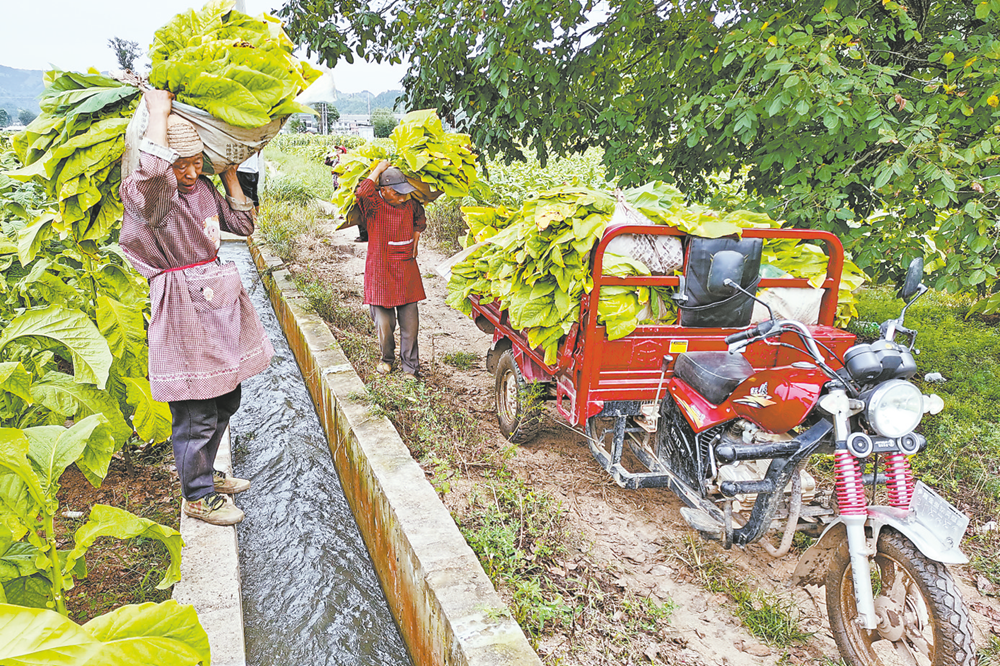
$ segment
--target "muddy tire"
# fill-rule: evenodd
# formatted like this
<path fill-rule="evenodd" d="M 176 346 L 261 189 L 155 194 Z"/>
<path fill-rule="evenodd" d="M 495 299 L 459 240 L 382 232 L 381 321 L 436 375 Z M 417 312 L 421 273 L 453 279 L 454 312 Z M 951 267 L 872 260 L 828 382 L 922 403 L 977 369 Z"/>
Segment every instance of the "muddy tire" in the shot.
<path fill-rule="evenodd" d="M 538 391 L 525 382 L 511 351 L 507 350 L 503 352 L 497 364 L 495 374 L 495 392 L 496 410 L 499 427 L 503 435 L 512 443 L 520 444 L 532 440 L 541 429 L 544 404 Z"/>
<path fill-rule="evenodd" d="M 926 558 L 907 537 L 889 527 L 880 532 L 876 554 L 871 561 L 876 613 L 883 622 L 874 631 L 863 629 L 854 622 L 857 614 L 849 551 L 845 539 L 833 558 L 826 582 L 826 592 L 830 625 L 839 649 L 846 663 L 861 666 L 889 663 L 908 663 L 897 655 L 906 652 L 918 666 L 973 666 L 976 662 L 971 625 L 960 594 L 945 565 Z"/>

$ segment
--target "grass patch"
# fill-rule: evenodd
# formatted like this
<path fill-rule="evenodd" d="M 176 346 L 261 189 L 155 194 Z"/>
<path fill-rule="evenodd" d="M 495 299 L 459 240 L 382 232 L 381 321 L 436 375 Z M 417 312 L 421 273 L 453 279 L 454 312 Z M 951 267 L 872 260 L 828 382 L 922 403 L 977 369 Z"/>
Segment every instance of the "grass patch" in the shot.
<path fill-rule="evenodd" d="M 735 602 L 735 614 L 752 635 L 773 646 L 786 647 L 805 642 L 812 634 L 800 628 L 797 610 L 793 601 L 755 587 L 747 578 L 739 574 L 728 561 L 718 554 L 708 552 L 703 544 L 690 534 L 684 539 L 689 558 L 680 557 L 691 570 L 697 574 L 705 588 L 714 593 L 723 593 Z"/>
<path fill-rule="evenodd" d="M 985 646 L 980 647 L 978 651 L 978 662 L 979 666 L 1000 666 L 1000 637 L 992 634 L 989 638 L 989 644 Z"/>
<path fill-rule="evenodd" d="M 262 203 L 256 225 L 256 233 L 262 239 L 271 252 L 287 263 L 294 260 L 299 237 L 311 230 L 316 224 L 319 210 L 311 203 L 304 205 L 286 201 L 278 201 L 271 198 L 269 194 L 262 194 Z"/>
<path fill-rule="evenodd" d="M 452 366 L 462 370 L 468 370 L 473 368 L 478 359 L 478 355 L 474 353 L 465 351 L 459 351 L 446 354 L 442 357 L 444 362 Z"/>
<path fill-rule="evenodd" d="M 307 300 L 311 310 L 326 321 L 341 329 L 350 330 L 360 333 L 371 333 L 375 330 L 370 314 L 366 307 L 347 303 L 344 294 L 325 283 L 306 279 L 300 276 L 295 276 L 294 281 L 298 290 Z"/>
<path fill-rule="evenodd" d="M 916 358 L 919 371 L 911 380 L 925 393 L 938 393 L 945 401 L 945 409 L 938 415 L 925 415 L 921 428 L 928 441 L 926 450 L 910 459 L 917 477 L 936 489 L 962 510 L 971 515 L 973 528 L 992 519 L 1000 508 L 1000 331 L 994 322 L 974 318 L 964 319 L 975 299 L 929 291 L 907 311 L 905 326 L 918 331 L 916 348 L 921 352 Z M 897 317 L 902 305 L 891 288 L 866 288 L 859 293 L 859 320 L 880 322 Z M 970 551 L 973 569 L 1000 585 L 1000 566 L 995 563 L 1000 537 L 992 534 L 967 538 L 962 544 Z M 948 380 L 944 383 L 927 384 L 921 379 L 929 372 L 939 372 Z"/>
<path fill-rule="evenodd" d="M 315 159 L 308 155 L 298 153 L 293 150 L 283 150 L 273 141 L 264 151 L 266 170 L 263 193 L 277 200 L 290 200 L 282 197 L 306 197 L 305 202 L 316 198 L 330 200 L 334 193 L 330 168 L 324 165 L 321 159 Z"/>

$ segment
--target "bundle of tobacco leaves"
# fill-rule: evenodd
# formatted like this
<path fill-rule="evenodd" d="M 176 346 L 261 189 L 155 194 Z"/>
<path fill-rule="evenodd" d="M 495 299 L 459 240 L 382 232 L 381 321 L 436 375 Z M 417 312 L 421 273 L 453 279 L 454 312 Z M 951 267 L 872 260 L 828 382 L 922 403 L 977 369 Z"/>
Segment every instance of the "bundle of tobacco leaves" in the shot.
<path fill-rule="evenodd" d="M 295 97 L 321 75 L 319 71 L 292 56 L 295 46 L 284 31 L 280 20 L 266 14 L 252 17 L 233 10 L 236 0 L 212 0 L 199 11 L 189 10 L 178 15 L 156 32 L 150 55 L 153 67 L 148 78 L 151 86 L 173 92 L 177 100 L 203 110 L 234 127 L 256 128 L 293 113 L 314 113 L 312 109 L 295 101 Z"/>
<path fill-rule="evenodd" d="M 590 260 L 591 250 L 601 237 L 614 212 L 615 198 L 611 193 L 582 187 L 564 186 L 531 195 L 518 212 L 501 207 L 462 207 L 469 229 L 466 245 L 481 244 L 452 268 L 446 303 L 466 314 L 471 314 L 470 296 L 478 296 L 483 305 L 497 300 L 508 313 L 510 325 L 526 335 L 531 346 L 542 350 L 546 364 L 555 363 L 560 341 L 579 318 L 581 298 L 593 288 Z M 765 214 L 743 211 L 723 213 L 695 205 L 686 205 L 677 188 L 658 181 L 620 192 L 621 198 L 656 223 L 670 225 L 695 236 L 712 237 L 738 235 L 743 228 L 781 226 Z M 611 341 L 628 335 L 643 323 L 675 323 L 677 310 L 666 287 L 604 286 L 598 304 L 598 318 Z M 816 246 L 796 240 L 768 240 L 762 261 L 794 277 L 809 277 L 817 287 L 826 276 L 826 255 Z M 652 271 L 635 258 L 605 253 L 603 274 L 618 276 L 649 276 Z M 856 313 L 853 291 L 864 281 L 861 272 L 846 261 L 838 323 Z"/>
<path fill-rule="evenodd" d="M 141 95 L 139 90 L 102 75 L 93 70 L 86 74 L 54 70 L 45 74 L 45 90 L 38 101 L 42 112 L 24 131 L 15 136 L 12 146 L 24 167 L 6 173 L 10 178 L 24 182 L 35 180 L 58 204 L 58 212 L 52 217 L 51 226 L 57 233 L 71 235 L 79 241 L 101 242 L 117 230 L 124 211 L 119 195 L 121 178 L 120 159 L 124 150 L 124 133 Z"/>
<path fill-rule="evenodd" d="M 372 142 L 348 152 L 340 161 L 335 170 L 339 176 L 340 186 L 332 201 L 345 216 L 350 216 L 355 204 L 355 188 L 363 179 L 368 177 L 380 160 L 386 159 L 413 180 L 421 191 L 414 194 L 425 203 L 439 193 L 458 198 L 468 195 L 477 178 L 477 155 L 472 152 L 469 135 L 445 132 L 435 111 L 431 109 L 407 113 L 391 134 L 392 148 L 388 150 Z"/>

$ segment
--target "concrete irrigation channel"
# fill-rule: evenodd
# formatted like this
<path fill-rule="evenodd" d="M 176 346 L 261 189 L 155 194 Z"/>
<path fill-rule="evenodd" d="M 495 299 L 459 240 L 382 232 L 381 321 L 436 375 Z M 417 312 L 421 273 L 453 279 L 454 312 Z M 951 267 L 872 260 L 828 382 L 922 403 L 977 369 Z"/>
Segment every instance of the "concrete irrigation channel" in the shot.
<path fill-rule="evenodd" d="M 387 418 L 372 416 L 364 399 L 365 389 L 324 322 L 312 314 L 279 260 L 260 247 L 227 240 L 219 256 L 236 264 L 277 353 L 268 370 L 244 383 L 243 405 L 231 424 L 232 465 L 236 474 L 253 481 L 253 488 L 236 500 L 248 517 L 236 530 L 184 522 L 186 581 L 179 584 L 174 597 L 197 606 L 209 632 L 215 664 L 289 666 L 301 664 L 360 665 L 470 665 L 541 664 L 421 470 Z M 240 591 L 220 590 L 227 575 L 211 573 L 210 564 L 227 571 Z M 238 543 L 238 566 L 223 555 Z"/>

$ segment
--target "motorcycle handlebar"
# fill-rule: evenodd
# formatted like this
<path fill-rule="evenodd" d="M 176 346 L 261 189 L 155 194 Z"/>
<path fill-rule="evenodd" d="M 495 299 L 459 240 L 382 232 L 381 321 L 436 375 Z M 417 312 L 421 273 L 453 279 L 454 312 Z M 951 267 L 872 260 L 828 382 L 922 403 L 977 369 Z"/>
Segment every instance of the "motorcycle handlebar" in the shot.
<path fill-rule="evenodd" d="M 725 337 L 725 344 L 731 344 L 747 340 L 757 335 L 757 330 L 755 326 L 754 328 L 732 334 Z"/>
<path fill-rule="evenodd" d="M 756 326 L 750 329 L 729 335 L 724 339 L 727 345 L 757 337 L 760 337 L 765 335 L 773 329 L 778 323 L 769 320 L 760 323 Z"/>

